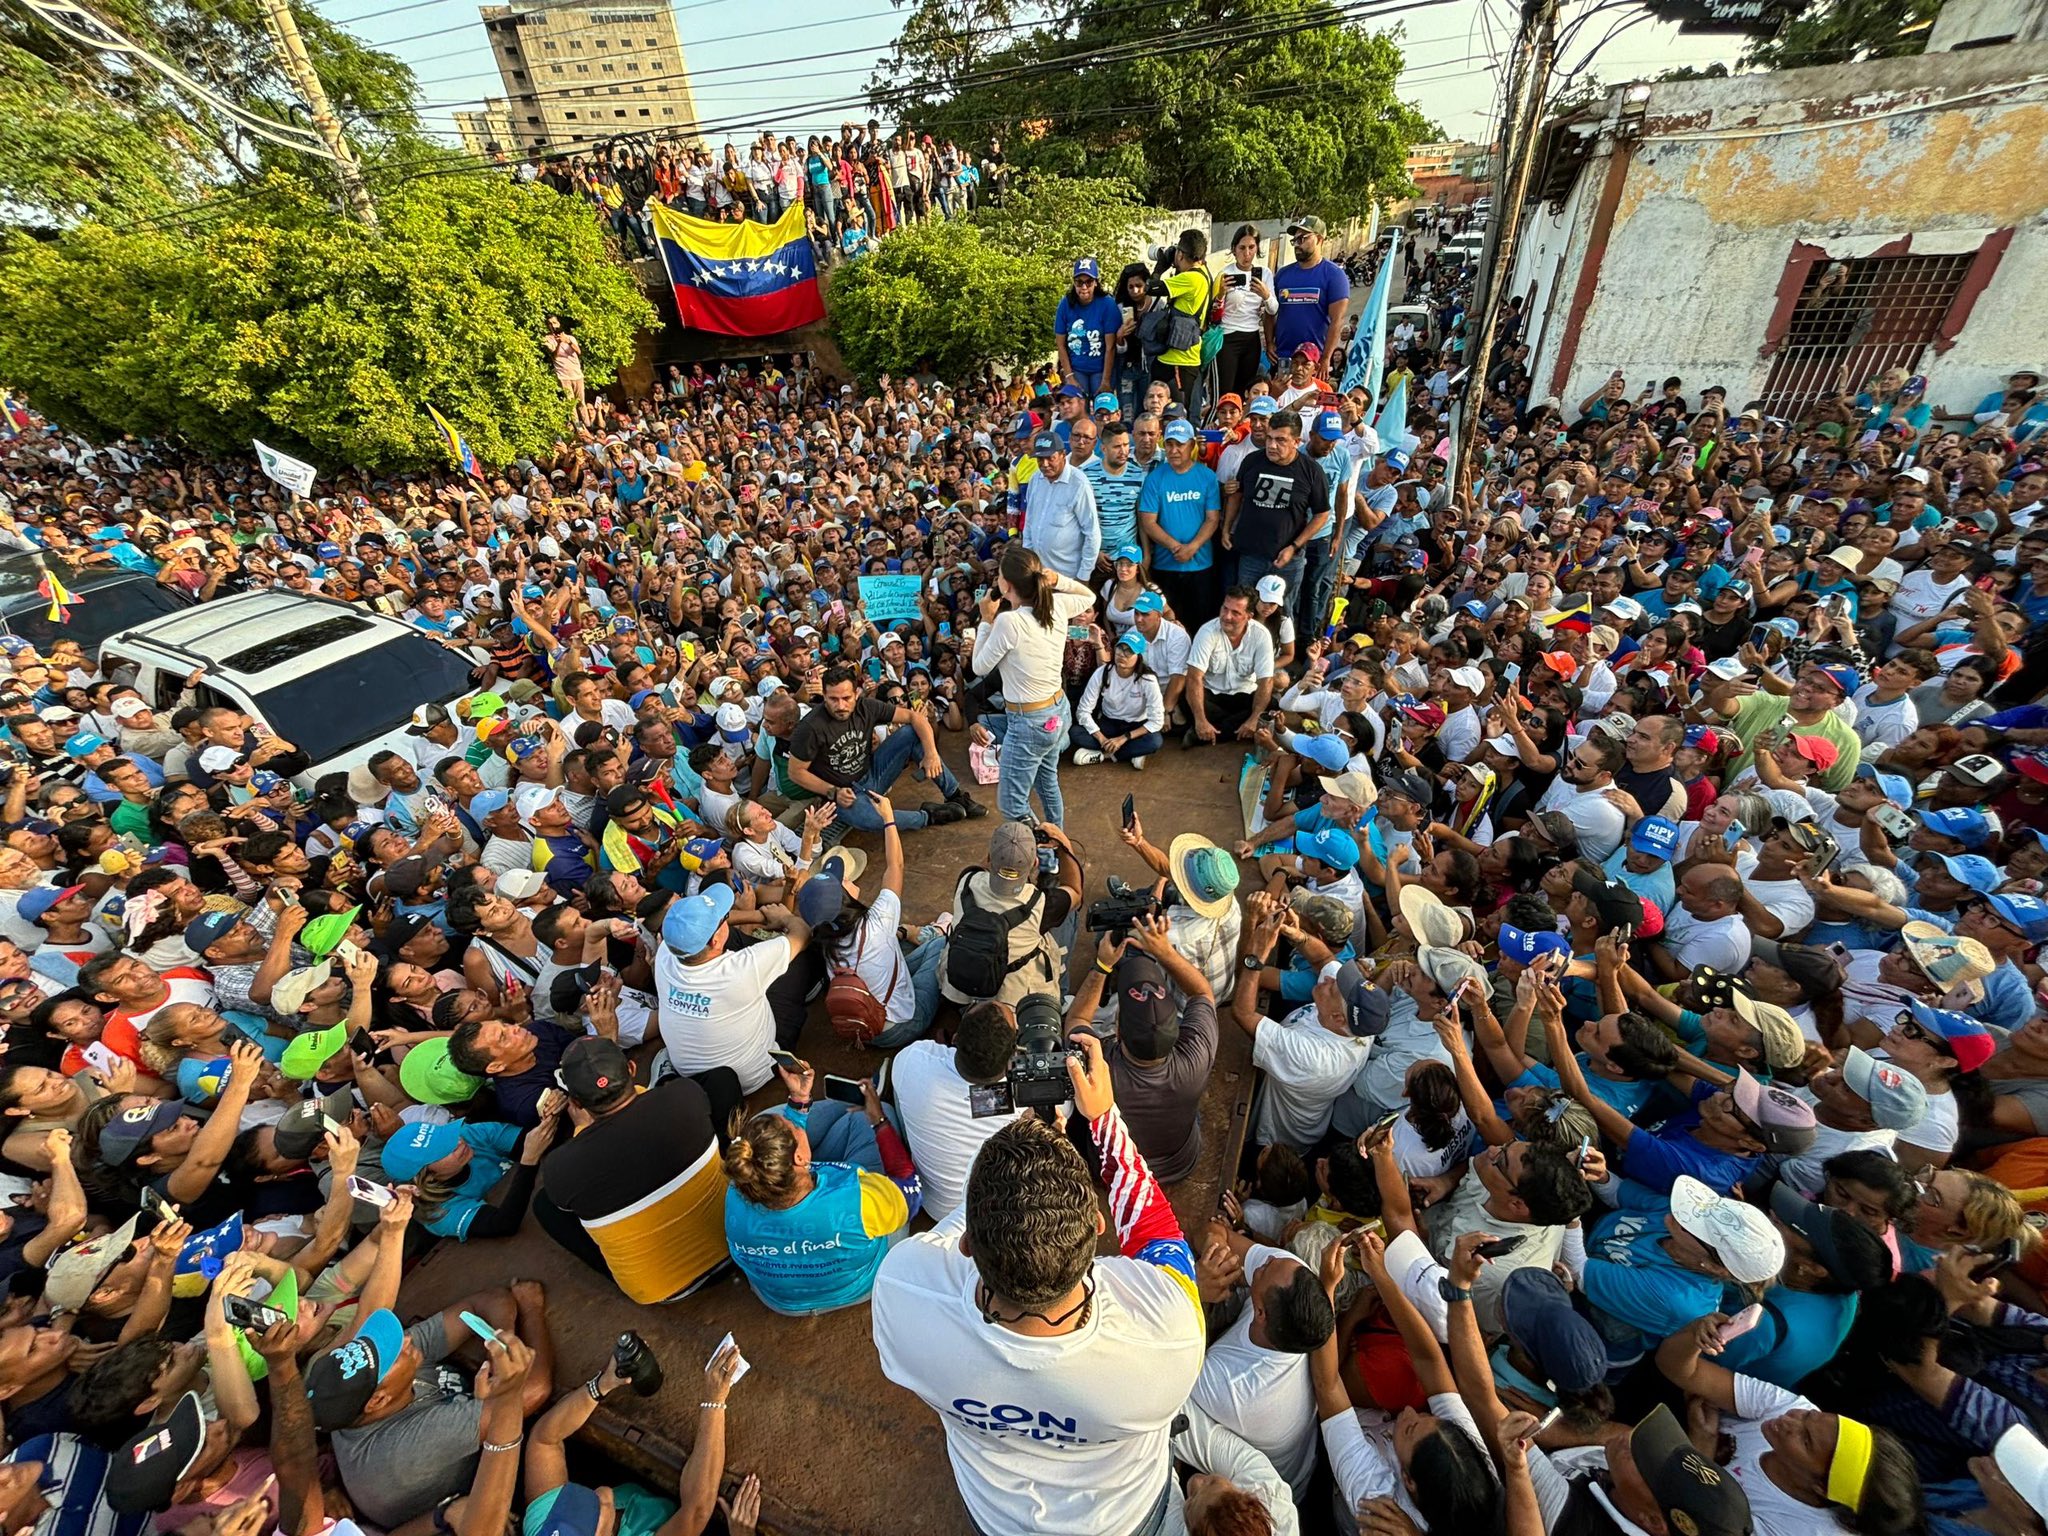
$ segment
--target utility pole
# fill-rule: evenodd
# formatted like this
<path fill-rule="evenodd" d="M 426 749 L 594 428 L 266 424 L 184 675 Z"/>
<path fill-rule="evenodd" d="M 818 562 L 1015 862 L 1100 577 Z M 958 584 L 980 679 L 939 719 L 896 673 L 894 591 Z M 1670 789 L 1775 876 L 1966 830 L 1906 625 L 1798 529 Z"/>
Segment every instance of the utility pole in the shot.
<path fill-rule="evenodd" d="M 1483 410 L 1485 378 L 1494 344 L 1507 275 L 1511 268 L 1545 108 L 1557 41 L 1558 0 L 1525 0 L 1516 43 L 1518 88 L 1506 116 L 1492 222 L 1475 286 L 1475 312 L 1478 324 L 1467 354 L 1469 373 L 1454 451 L 1460 484 L 1468 498 L 1477 474 L 1476 451 Z"/>
<path fill-rule="evenodd" d="M 376 209 L 361 173 L 361 169 L 342 134 L 340 122 L 313 67 L 286 0 L 261 0 L 263 11 L 277 49 L 278 62 L 309 108 L 314 129 L 325 146 L 354 217 L 374 233 L 379 229 Z"/>

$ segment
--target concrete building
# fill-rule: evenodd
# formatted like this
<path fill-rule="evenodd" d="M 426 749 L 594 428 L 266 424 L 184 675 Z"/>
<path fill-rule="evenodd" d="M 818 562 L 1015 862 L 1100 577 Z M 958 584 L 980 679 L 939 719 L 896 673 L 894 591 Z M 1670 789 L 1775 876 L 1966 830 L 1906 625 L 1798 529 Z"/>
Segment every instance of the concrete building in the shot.
<path fill-rule="evenodd" d="M 518 158 L 521 142 L 515 131 L 506 102 L 499 99 L 487 99 L 478 111 L 457 111 L 452 114 L 466 153 L 481 158 L 501 151 L 509 160 Z"/>
<path fill-rule="evenodd" d="M 1447 141 L 1410 146 L 1405 161 L 1405 169 L 1417 188 L 1416 203 L 1464 206 L 1484 194 L 1490 185 L 1494 146 L 1467 141 Z"/>
<path fill-rule="evenodd" d="M 519 154 L 531 150 L 575 152 L 621 134 L 648 134 L 694 138 L 697 113 L 674 15 L 667 0 L 640 4 L 583 0 L 559 0 L 531 6 L 487 5 L 479 8 L 506 91 L 506 105 Z"/>
<path fill-rule="evenodd" d="M 1525 298 L 1535 396 L 1557 395 L 1571 410 L 1618 366 L 1634 392 L 1675 373 L 1693 398 L 1708 384 L 1724 384 L 1736 406 L 1757 400 L 1773 414 L 1796 414 L 1845 375 L 1852 388 L 1891 365 L 1927 374 L 1936 408 L 1964 409 L 2018 368 L 2040 366 L 2028 324 L 2048 286 L 2048 182 L 2039 169 L 2048 134 L 2048 41 L 1990 42 L 2002 34 L 1988 25 L 1964 29 L 1956 51 L 1728 78 L 1617 87 L 1602 105 L 1548 126 L 1508 290 Z"/>

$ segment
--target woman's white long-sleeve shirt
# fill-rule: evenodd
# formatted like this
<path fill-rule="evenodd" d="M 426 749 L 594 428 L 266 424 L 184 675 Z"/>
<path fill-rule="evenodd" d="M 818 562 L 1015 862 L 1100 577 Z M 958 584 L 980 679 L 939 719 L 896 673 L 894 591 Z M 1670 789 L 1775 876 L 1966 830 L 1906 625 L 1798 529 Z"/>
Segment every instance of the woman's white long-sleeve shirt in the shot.
<path fill-rule="evenodd" d="M 1099 667 L 1088 681 L 1080 702 L 1077 719 L 1083 730 L 1094 734 L 1098 729 L 1098 711 L 1109 719 L 1122 722 L 1142 722 L 1144 732 L 1155 733 L 1163 731 L 1165 718 L 1163 697 L 1158 678 L 1148 673 L 1139 673 L 1129 677 L 1121 676 L 1112 664 Z"/>
<path fill-rule="evenodd" d="M 1068 625 L 1096 602 L 1091 590 L 1063 577 L 1053 599 L 1054 623 L 1042 627 L 1030 609 L 1007 609 L 979 628 L 972 656 L 972 668 L 977 677 L 999 671 L 1002 695 L 1007 704 L 1044 700 L 1061 691 L 1063 661 Z"/>

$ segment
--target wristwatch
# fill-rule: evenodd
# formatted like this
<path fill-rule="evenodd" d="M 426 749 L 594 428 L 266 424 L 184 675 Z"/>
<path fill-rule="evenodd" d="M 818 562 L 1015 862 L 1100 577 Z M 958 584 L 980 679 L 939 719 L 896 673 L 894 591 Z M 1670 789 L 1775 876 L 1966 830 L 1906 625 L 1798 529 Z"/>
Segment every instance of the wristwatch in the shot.
<path fill-rule="evenodd" d="M 1263 970 L 1265 963 L 1264 958 L 1251 954 L 1246 954 L 1240 958 L 1241 969 L 1248 973 L 1255 973 Z"/>
<path fill-rule="evenodd" d="M 1472 1301 L 1471 1290 L 1455 1285 L 1447 1275 L 1439 1275 L 1437 1283 L 1438 1293 L 1441 1299 L 1447 1304 Z"/>

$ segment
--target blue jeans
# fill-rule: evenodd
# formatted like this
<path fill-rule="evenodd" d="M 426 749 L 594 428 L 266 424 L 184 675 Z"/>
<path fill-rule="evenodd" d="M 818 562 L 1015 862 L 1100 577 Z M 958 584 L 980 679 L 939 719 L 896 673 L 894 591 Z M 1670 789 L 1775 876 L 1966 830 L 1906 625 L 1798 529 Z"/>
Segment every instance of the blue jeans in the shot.
<path fill-rule="evenodd" d="M 997 809 L 1006 820 L 1029 820 L 1031 794 L 1036 790 L 1042 807 L 1044 821 L 1063 826 L 1063 800 L 1057 778 L 1059 755 L 1066 747 L 1071 727 L 1070 704 L 1063 693 L 1047 708 L 1030 711 L 1008 711 L 1008 726 L 1001 743 Z"/>
<path fill-rule="evenodd" d="M 947 940 L 945 933 L 927 926 L 921 932 L 918 944 L 902 960 L 908 971 L 915 998 L 912 1019 L 891 1025 L 868 1042 L 870 1050 L 893 1050 L 924 1037 L 930 1030 L 940 999 L 940 971 Z"/>
<path fill-rule="evenodd" d="M 1302 556 L 1305 566 L 1304 574 L 1295 594 L 1295 618 L 1298 646 L 1296 671 L 1305 670 L 1306 645 L 1321 635 L 1329 612 L 1336 574 L 1330 539 L 1324 538 L 1312 542 Z"/>
<path fill-rule="evenodd" d="M 1163 737 L 1157 732 L 1142 732 L 1133 736 L 1114 753 L 1111 760 L 1119 762 L 1128 762 L 1137 757 L 1151 755 L 1159 751 L 1163 744 Z M 1070 745 L 1077 750 L 1100 750 L 1100 744 L 1078 722 L 1071 732 Z M 1113 721 L 1099 716 L 1097 722 L 1104 735 L 1113 737 L 1133 728 L 1129 723 Z"/>
<path fill-rule="evenodd" d="M 898 726 L 874 753 L 869 774 L 857 788 L 852 806 L 841 806 L 836 820 L 860 831 L 879 832 L 883 823 L 862 791 L 887 794 L 906 769 L 921 761 L 923 748 L 912 725 Z M 929 825 L 926 811 L 898 809 L 893 820 L 900 831 L 917 830 Z M 956 778 L 942 765 L 940 777 L 935 781 L 942 794 L 949 799 L 960 793 Z"/>
<path fill-rule="evenodd" d="M 1277 566 L 1268 558 L 1246 554 L 1238 555 L 1237 584 L 1245 586 L 1255 586 L 1259 579 L 1270 573 L 1279 574 L 1288 584 L 1289 604 L 1298 596 L 1301 590 L 1306 559 L 1305 555 L 1297 554 L 1293 562 L 1285 566 Z"/>

